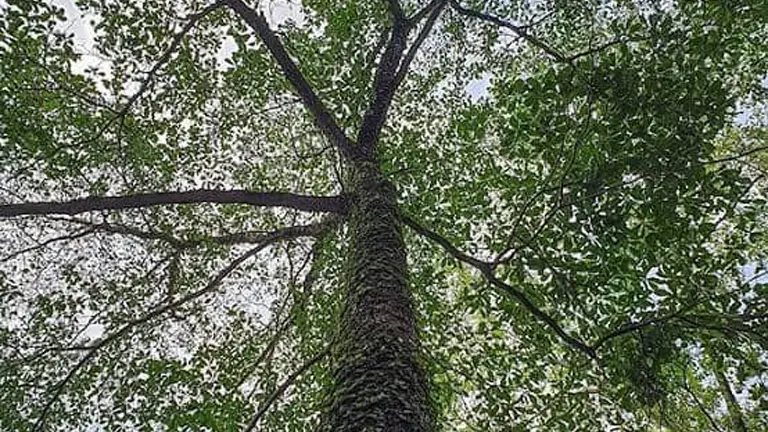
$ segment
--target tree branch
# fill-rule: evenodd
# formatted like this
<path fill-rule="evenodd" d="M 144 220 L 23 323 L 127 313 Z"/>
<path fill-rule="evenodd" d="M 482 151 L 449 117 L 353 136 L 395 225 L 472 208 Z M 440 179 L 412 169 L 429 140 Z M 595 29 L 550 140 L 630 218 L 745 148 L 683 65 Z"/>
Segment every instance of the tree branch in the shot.
<path fill-rule="evenodd" d="M 404 59 L 403 57 L 409 32 L 417 21 L 409 20 L 394 20 L 389 42 L 381 58 L 375 74 L 373 88 L 374 93 L 372 102 L 365 114 L 357 138 L 358 146 L 367 158 L 374 158 L 380 133 L 386 120 L 386 116 L 397 89 L 407 73 L 408 69 L 420 46 L 427 37 L 439 14 L 447 0 L 433 0 L 423 11 L 429 14 L 428 21 L 412 45 Z"/>
<path fill-rule="evenodd" d="M 450 0 L 451 7 L 459 14 L 475 18 L 509 29 L 523 39 L 540 49 L 558 62 L 569 63 L 569 58 L 556 49 L 543 42 L 526 31 L 525 27 L 515 25 L 498 17 L 488 14 L 463 7 L 455 0 Z"/>
<path fill-rule="evenodd" d="M 259 366 L 263 363 L 265 359 L 273 353 L 278 343 L 286 331 L 290 328 L 293 323 L 292 319 L 288 318 L 284 322 L 277 326 L 274 334 L 266 346 L 255 360 L 248 366 L 247 370 L 238 381 L 234 388 L 239 388 Z"/>
<path fill-rule="evenodd" d="M 446 1 L 444 0 L 432 0 L 431 2 L 418 11 L 408 18 L 408 24 L 411 28 L 415 26 L 428 14 L 439 4 L 441 4 L 441 8 L 445 5 Z"/>
<path fill-rule="evenodd" d="M 46 218 L 53 221 L 69 223 L 85 226 L 94 231 L 99 231 L 111 234 L 117 234 L 129 236 L 145 240 L 155 240 L 164 242 L 177 249 L 182 249 L 187 247 L 185 240 L 176 237 L 168 233 L 150 230 L 143 230 L 132 226 L 104 221 L 100 222 L 92 222 L 81 218 L 53 217 Z"/>
<path fill-rule="evenodd" d="M 294 227 L 284 229 L 275 231 L 265 236 L 264 241 L 242 254 L 221 270 L 203 287 L 173 301 L 161 304 L 142 316 L 126 323 L 118 330 L 103 339 L 90 345 L 76 347 L 81 351 L 88 351 L 75 365 L 63 379 L 57 383 L 50 397 L 46 403 L 37 421 L 33 430 L 41 431 L 53 405 L 63 392 L 65 387 L 86 364 L 97 354 L 100 349 L 126 335 L 134 328 L 144 324 L 164 314 L 169 313 L 190 302 L 216 289 L 223 281 L 227 277 L 244 262 L 269 246 L 279 241 L 303 236 L 305 231 Z"/>
<path fill-rule="evenodd" d="M 423 226 L 410 217 L 403 214 L 401 217 L 404 223 L 412 229 L 418 234 L 436 243 L 457 259 L 474 267 L 483 272 L 491 269 L 492 263 L 478 259 L 467 254 L 458 249 L 445 238 Z"/>
<path fill-rule="evenodd" d="M 106 131 L 117 121 L 123 122 L 130 109 L 143 94 L 147 91 L 159 70 L 166 64 L 182 42 L 184 38 L 198 22 L 217 9 L 225 4 L 223 0 L 219 0 L 200 11 L 190 16 L 187 22 L 180 31 L 173 38 L 170 46 L 163 53 L 151 69 L 147 72 L 146 77 L 139 83 L 139 88 L 126 102 L 120 109 L 113 108 L 97 101 L 85 99 L 83 95 L 74 95 L 93 105 L 102 107 L 114 114 L 101 124 L 93 135 L 80 141 L 75 145 L 81 145 L 93 142 L 101 138 Z M 26 56 L 30 61 L 35 63 L 50 75 L 53 75 L 46 66 Z M 34 165 L 33 162 L 17 171 L 16 176 L 20 175 Z M 60 146 L 54 150 L 53 155 L 49 155 L 49 157 L 56 155 L 63 150 L 66 146 Z M 62 88 L 62 90 L 73 95 L 73 91 Z"/>
<path fill-rule="evenodd" d="M 173 38 L 171 44 L 163 53 L 141 82 L 139 88 L 115 114 L 101 126 L 95 136 L 87 141 L 93 141 L 99 137 L 116 121 L 120 120 L 126 116 L 133 105 L 147 90 L 152 83 L 157 73 L 170 59 L 173 54 L 181 44 L 184 38 L 199 21 L 220 7 L 224 5 L 223 0 L 219 0 L 208 6 L 198 13 L 191 15 L 188 21 L 178 33 Z"/>
<path fill-rule="evenodd" d="M 399 0 L 387 0 L 386 2 L 388 3 L 390 11 L 392 14 L 395 21 L 406 21 L 405 13 Z"/>
<path fill-rule="evenodd" d="M 530 29 L 537 26 L 545 21 L 557 13 L 557 10 L 552 10 L 541 17 L 532 22 L 522 26 L 520 26 L 521 29 L 526 30 Z"/>
<path fill-rule="evenodd" d="M 762 152 L 768 150 L 768 145 L 762 145 L 745 151 L 741 153 L 725 157 L 718 159 L 698 161 L 702 164 L 705 165 L 723 163 L 740 159 L 756 153 Z"/>
<path fill-rule="evenodd" d="M 471 17 L 494 24 L 501 27 L 507 28 L 524 40 L 538 48 L 551 57 L 557 62 L 561 63 L 572 64 L 575 59 L 594 54 L 614 45 L 627 42 L 627 39 L 618 38 L 598 46 L 569 56 L 532 35 L 527 30 L 537 24 L 537 22 L 528 25 L 520 26 L 511 23 L 499 17 L 467 8 L 463 7 L 455 0 L 450 0 L 451 6 L 458 14 Z"/>
<path fill-rule="evenodd" d="M 764 319 L 768 317 L 763 315 L 748 315 L 698 314 L 683 314 L 699 305 L 701 301 L 685 306 L 674 312 L 657 317 L 649 318 L 638 322 L 626 324 L 611 332 L 602 336 L 590 345 L 593 350 L 597 351 L 608 341 L 635 331 L 640 331 L 651 326 L 668 322 L 677 322 L 680 327 L 698 330 L 702 329 L 720 332 L 727 335 L 743 336 L 753 335 L 759 339 L 765 340 L 764 335 L 746 323 L 751 321 Z M 722 325 L 718 325 L 723 319 L 731 321 Z"/>
<path fill-rule="evenodd" d="M 594 349 L 583 342 L 571 336 L 550 316 L 540 309 L 522 292 L 512 287 L 496 277 L 492 264 L 470 256 L 462 252 L 443 237 L 419 224 L 411 218 L 405 215 L 401 215 L 402 221 L 417 233 L 437 243 L 458 260 L 477 268 L 494 288 L 501 293 L 512 298 L 536 318 L 552 330 L 563 342 L 593 359 L 597 360 L 597 355 Z"/>
<path fill-rule="evenodd" d="M 724 364 L 722 355 L 715 353 L 715 355 L 711 356 L 715 364 L 713 371 L 715 375 L 721 392 L 725 400 L 729 418 L 729 422 L 737 432 L 749 432 L 744 421 L 739 402 L 732 391 L 731 386 L 725 373 L 726 368 Z"/>
<path fill-rule="evenodd" d="M 336 224 L 339 220 L 338 218 L 330 218 L 323 221 L 312 224 L 287 227 L 280 230 L 286 235 L 292 238 L 299 237 L 319 237 L 330 228 Z M 256 243 L 261 242 L 268 238 L 273 234 L 254 231 L 248 231 L 211 237 L 205 240 L 224 245 L 251 243 Z"/>
<path fill-rule="evenodd" d="M 258 423 L 271 405 L 295 382 L 298 377 L 307 371 L 312 366 L 324 358 L 330 353 L 331 343 L 299 367 L 295 372 L 288 376 L 280 386 L 271 393 L 260 407 L 245 430 L 247 432 L 253 431 Z"/>
<path fill-rule="evenodd" d="M 177 249 L 190 249 L 206 243 L 212 243 L 220 245 L 249 244 L 264 242 L 275 232 L 255 231 L 247 231 L 208 237 L 200 239 L 190 239 L 180 238 L 167 233 L 155 231 L 146 231 L 130 226 L 106 222 L 93 222 L 76 218 L 52 218 L 54 220 L 73 223 L 89 227 L 93 231 L 101 231 L 113 234 L 127 235 L 146 240 L 156 240 L 165 242 Z M 307 225 L 300 225 L 287 227 L 277 230 L 289 236 L 304 237 L 318 237 L 338 222 L 338 217 L 332 216 L 322 221 Z"/>
<path fill-rule="evenodd" d="M 344 197 L 334 196 L 311 196 L 280 192 L 252 192 L 244 190 L 222 190 L 200 189 L 191 191 L 150 193 L 121 196 L 91 197 L 61 202 L 36 202 L 0 205 L 0 218 L 24 215 L 37 215 L 62 214 L 73 215 L 93 211 L 130 209 L 172 204 L 194 204 L 207 203 L 230 204 L 244 204 L 259 207 L 285 207 L 303 211 L 316 212 L 345 213 Z"/>
<path fill-rule="evenodd" d="M 75 240 L 86 236 L 93 233 L 96 229 L 92 228 L 87 228 L 87 229 L 74 233 L 60 236 L 48 239 L 33 246 L 27 247 L 0 258 L 0 263 L 6 262 L 26 253 L 27 253 L 44 248 L 49 245 L 58 242 Z"/>
<path fill-rule="evenodd" d="M 360 158 L 360 152 L 337 124 L 328 110 L 316 94 L 273 31 L 269 27 L 265 17 L 248 6 L 242 0 L 223 0 L 230 8 L 242 18 L 254 30 L 270 52 L 283 72 L 284 76 L 297 91 L 305 106 L 309 110 L 318 126 L 323 133 L 347 158 L 355 160 Z"/>
<path fill-rule="evenodd" d="M 627 324 L 621 327 L 616 330 L 605 335 L 596 340 L 591 346 L 595 351 L 601 348 L 604 344 L 610 340 L 632 332 L 644 329 L 644 328 L 671 320 L 679 316 L 682 311 L 676 311 L 674 313 L 662 316 L 647 319 L 634 323 Z"/>
<path fill-rule="evenodd" d="M 394 80 L 396 89 L 401 84 L 408 72 L 409 67 L 416 55 L 420 47 L 426 39 L 440 14 L 446 4 L 446 0 L 433 0 L 429 6 L 430 10 L 425 24 L 406 54 L 399 67 Z"/>
<path fill-rule="evenodd" d="M 572 63 L 574 60 L 600 52 L 612 46 L 619 44 L 628 42 L 630 40 L 619 38 L 615 39 L 598 46 L 571 55 L 564 60 L 567 63 Z M 642 38 L 633 40 L 636 41 L 643 40 Z"/>
<path fill-rule="evenodd" d="M 703 414 L 710 424 L 714 432 L 723 432 L 714 419 L 708 412 L 706 408 L 687 383 L 687 378 L 683 384 L 683 388 L 694 401 L 699 411 Z"/>
<path fill-rule="evenodd" d="M 208 6 L 198 13 L 191 15 L 189 19 L 180 32 L 174 35 L 171 44 L 161 56 L 152 68 L 147 74 L 146 78 L 142 81 L 138 90 L 133 94 L 127 102 L 120 110 L 114 119 L 124 116 L 128 111 L 133 103 L 135 103 L 148 88 L 159 70 L 169 61 L 171 56 L 178 48 L 189 31 L 202 19 L 220 7 L 224 5 L 223 0 L 219 0 Z"/>
<path fill-rule="evenodd" d="M 394 20 L 389 40 L 375 73 L 373 87 L 373 98 L 364 116 L 357 138 L 357 144 L 366 158 L 370 159 L 374 156 L 380 132 L 386 119 L 386 114 L 393 98 L 396 88 L 395 77 L 406 43 L 408 28 L 405 22 Z"/>
<path fill-rule="evenodd" d="M 488 281 L 501 292 L 514 298 L 535 317 L 550 328 L 564 342 L 594 360 L 598 359 L 597 355 L 594 349 L 578 339 L 570 335 L 550 316 L 533 304 L 524 293 L 503 282 L 492 273 L 485 272 L 485 276 Z"/>
<path fill-rule="evenodd" d="M 254 362 L 249 365 L 246 371 L 238 381 L 234 388 L 239 388 L 265 359 L 273 353 L 278 343 L 283 336 L 296 322 L 297 316 L 301 313 L 305 313 L 305 307 L 311 295 L 312 287 L 319 271 L 318 259 L 322 245 L 324 236 L 328 234 L 327 230 L 321 232 L 317 235 L 310 252 L 298 272 L 301 272 L 308 262 L 311 262 L 309 270 L 302 283 L 303 289 L 301 295 L 293 294 L 297 297 L 291 305 L 288 315 L 283 323 L 279 324 L 282 306 L 275 319 L 276 325 L 275 333 L 270 341 Z M 291 270 L 291 283 L 293 286 L 295 278 L 293 270 Z"/>

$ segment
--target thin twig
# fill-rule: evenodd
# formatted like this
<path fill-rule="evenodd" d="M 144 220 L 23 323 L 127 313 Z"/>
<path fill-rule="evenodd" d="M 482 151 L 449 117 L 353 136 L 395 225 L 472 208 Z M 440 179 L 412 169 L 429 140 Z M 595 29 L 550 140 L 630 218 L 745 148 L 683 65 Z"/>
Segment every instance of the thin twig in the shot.
<path fill-rule="evenodd" d="M 49 396 L 33 429 L 35 431 L 41 431 L 52 408 L 63 392 L 67 385 L 77 374 L 101 349 L 126 335 L 133 329 L 165 314 L 171 312 L 188 303 L 212 291 L 220 285 L 222 281 L 238 268 L 241 264 L 267 247 L 279 241 L 294 237 L 283 232 L 277 231 L 268 239 L 242 254 L 225 267 L 207 284 L 202 288 L 173 301 L 159 305 L 140 317 L 126 323 L 118 330 L 95 343 L 81 348 L 88 351 L 75 365 L 62 380 L 55 385 Z"/>
<path fill-rule="evenodd" d="M 715 421 L 706 409 L 706 408 L 701 401 L 695 394 L 689 386 L 686 378 L 683 384 L 683 388 L 694 401 L 697 407 L 703 414 L 706 418 L 715 432 L 723 432 L 722 430 Z"/>
<path fill-rule="evenodd" d="M 763 146 L 759 146 L 735 155 L 732 155 L 718 159 L 700 161 L 701 164 L 706 165 L 714 164 L 723 163 L 740 159 L 756 153 L 762 152 L 768 150 L 768 144 Z"/>
<path fill-rule="evenodd" d="M 89 228 L 73 234 L 64 235 L 52 238 L 38 244 L 14 252 L 0 259 L 0 263 L 6 262 L 26 253 L 41 249 L 54 243 L 62 241 L 69 241 L 84 237 L 95 232 L 95 228 Z"/>
<path fill-rule="evenodd" d="M 556 49 L 552 47 L 530 34 L 524 27 L 515 25 L 498 17 L 464 7 L 455 0 L 451 0 L 450 5 L 459 14 L 476 18 L 506 28 L 510 30 L 528 42 L 537 47 L 557 61 L 567 63 L 569 58 Z"/>
<path fill-rule="evenodd" d="M 303 364 L 294 372 L 285 379 L 282 384 L 269 395 L 260 407 L 245 430 L 247 432 L 253 431 L 263 416 L 274 402 L 304 373 L 311 367 L 329 354 L 331 349 L 331 343 L 324 348 Z"/>

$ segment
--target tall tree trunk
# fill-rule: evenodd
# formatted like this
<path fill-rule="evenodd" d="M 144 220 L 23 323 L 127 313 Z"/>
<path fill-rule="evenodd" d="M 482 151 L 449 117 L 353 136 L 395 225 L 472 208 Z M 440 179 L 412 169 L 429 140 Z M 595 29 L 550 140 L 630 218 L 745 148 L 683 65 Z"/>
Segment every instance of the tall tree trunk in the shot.
<path fill-rule="evenodd" d="M 348 182 L 353 194 L 349 215 L 349 250 L 345 272 L 346 301 L 340 322 L 339 337 L 334 353 L 334 387 L 325 427 L 335 432 L 364 431 L 404 431 L 425 432 L 434 430 L 433 413 L 429 402 L 426 376 L 418 360 L 419 347 L 407 275 L 406 254 L 395 199 L 395 190 L 384 178 L 377 166 L 369 162 L 357 162 Z"/>

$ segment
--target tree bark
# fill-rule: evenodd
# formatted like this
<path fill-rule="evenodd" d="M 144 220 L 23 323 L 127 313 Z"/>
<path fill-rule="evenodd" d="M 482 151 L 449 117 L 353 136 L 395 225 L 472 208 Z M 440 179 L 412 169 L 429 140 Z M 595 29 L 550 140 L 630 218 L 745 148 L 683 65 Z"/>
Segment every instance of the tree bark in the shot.
<path fill-rule="evenodd" d="M 344 278 L 346 300 L 340 321 L 338 338 L 334 351 L 334 384 L 324 428 L 336 432 L 367 431 L 390 431 L 425 432 L 434 430 L 434 414 L 429 400 L 426 375 L 419 362 L 419 346 L 407 274 L 406 252 L 396 205 L 394 187 L 386 181 L 374 162 L 356 163 L 348 183 L 353 191 L 349 214 L 349 249 Z"/>

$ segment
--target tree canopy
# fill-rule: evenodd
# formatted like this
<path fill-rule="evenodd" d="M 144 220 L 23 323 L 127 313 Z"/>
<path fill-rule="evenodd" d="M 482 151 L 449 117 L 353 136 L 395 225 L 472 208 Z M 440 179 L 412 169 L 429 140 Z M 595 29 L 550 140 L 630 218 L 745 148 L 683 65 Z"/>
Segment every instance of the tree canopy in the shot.
<path fill-rule="evenodd" d="M 334 353 L 347 294 L 341 289 L 355 240 L 348 215 L 359 198 L 350 186 L 360 164 L 374 164 L 394 191 L 407 254 L 408 279 L 436 431 L 758 431 L 768 429 L 768 145 L 768 3 L 763 1 L 559 0 L 402 0 L 267 2 L 232 0 L 78 0 L 74 2 L 7 0 L 0 10 L 0 430 L 228 430 L 313 431 L 322 425 L 334 390 Z M 93 38 L 86 43 L 73 30 L 73 22 Z"/>

